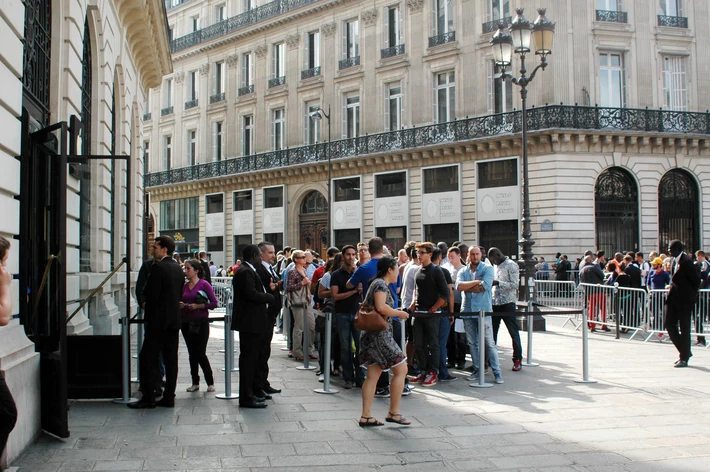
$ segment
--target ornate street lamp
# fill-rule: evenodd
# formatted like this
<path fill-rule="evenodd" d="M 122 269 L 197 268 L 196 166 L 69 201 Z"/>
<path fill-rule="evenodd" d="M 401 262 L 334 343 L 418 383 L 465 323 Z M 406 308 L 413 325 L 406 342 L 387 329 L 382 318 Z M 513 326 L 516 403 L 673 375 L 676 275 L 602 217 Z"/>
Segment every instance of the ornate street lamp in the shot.
<path fill-rule="evenodd" d="M 319 121 L 326 117 L 328 124 L 328 141 L 326 145 L 326 149 L 328 165 L 327 199 L 328 211 L 327 225 L 328 243 L 329 248 L 332 244 L 332 239 L 331 226 L 332 228 L 331 217 L 332 213 L 331 208 L 331 168 L 332 170 L 331 161 L 330 145 L 331 139 L 331 131 L 330 108 L 329 104 L 327 113 L 320 107 L 309 115 L 315 121 Z"/>
<path fill-rule="evenodd" d="M 531 295 L 529 287 L 535 273 L 532 247 L 534 243 L 531 230 L 528 160 L 527 133 L 527 86 L 534 78 L 538 70 L 547 68 L 547 57 L 551 52 L 555 25 L 545 17 L 546 9 L 542 8 L 537 10 L 539 15 L 533 25 L 523 17 L 523 8 L 518 8 L 510 27 L 511 34 L 505 33 L 505 25 L 501 24 L 490 41 L 496 65 L 501 68 L 500 80 L 509 79 L 521 88 L 520 92 L 522 101 L 522 147 L 523 185 L 522 234 L 519 243 L 521 248 L 520 257 L 522 262 L 523 276 L 521 280 L 520 300 L 528 301 Z M 532 49 L 542 60 L 528 77 L 525 61 L 527 55 Z M 520 77 L 514 77 L 506 72 L 506 68 L 510 66 L 512 51 L 520 56 Z"/>

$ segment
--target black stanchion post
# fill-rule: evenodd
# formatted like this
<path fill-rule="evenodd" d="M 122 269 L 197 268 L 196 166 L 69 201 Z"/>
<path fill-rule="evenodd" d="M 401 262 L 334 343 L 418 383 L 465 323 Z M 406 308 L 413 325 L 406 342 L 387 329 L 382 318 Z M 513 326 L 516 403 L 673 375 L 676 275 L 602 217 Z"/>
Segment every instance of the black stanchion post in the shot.
<path fill-rule="evenodd" d="M 130 385 L 131 381 L 130 374 L 131 352 L 130 347 L 130 326 L 129 313 L 125 313 L 125 315 L 119 319 L 122 329 L 121 333 L 122 339 L 122 398 L 114 399 L 112 403 L 125 404 L 137 401 L 137 399 L 130 397 Z"/>
<path fill-rule="evenodd" d="M 471 387 L 482 388 L 488 388 L 493 386 L 493 384 L 485 382 L 485 312 L 481 310 L 478 317 L 479 345 L 479 359 L 478 372 L 479 374 L 478 383 L 475 382 L 470 384 Z"/>
<path fill-rule="evenodd" d="M 325 336 L 324 362 L 323 365 L 324 381 L 322 389 L 314 389 L 314 393 L 327 394 L 332 394 L 339 393 L 339 389 L 330 389 L 330 370 L 331 352 L 332 318 L 332 313 L 326 313 Z"/>
<path fill-rule="evenodd" d="M 225 394 L 216 394 L 216 398 L 221 399 L 226 399 L 230 400 L 239 398 L 239 394 L 232 394 L 231 378 L 234 346 L 233 339 L 233 333 L 231 329 L 231 314 L 227 313 L 224 318 L 225 365 L 223 369 L 225 373 Z"/>

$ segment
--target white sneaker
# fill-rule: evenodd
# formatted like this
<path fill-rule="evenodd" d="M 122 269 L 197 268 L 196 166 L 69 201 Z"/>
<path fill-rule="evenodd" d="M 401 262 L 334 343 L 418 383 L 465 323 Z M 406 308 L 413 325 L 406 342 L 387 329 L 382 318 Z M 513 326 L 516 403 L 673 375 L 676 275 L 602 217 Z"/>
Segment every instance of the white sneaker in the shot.
<path fill-rule="evenodd" d="M 324 383 L 324 374 L 320 374 L 319 379 L 318 377 L 318 381 L 322 383 L 323 381 Z"/>

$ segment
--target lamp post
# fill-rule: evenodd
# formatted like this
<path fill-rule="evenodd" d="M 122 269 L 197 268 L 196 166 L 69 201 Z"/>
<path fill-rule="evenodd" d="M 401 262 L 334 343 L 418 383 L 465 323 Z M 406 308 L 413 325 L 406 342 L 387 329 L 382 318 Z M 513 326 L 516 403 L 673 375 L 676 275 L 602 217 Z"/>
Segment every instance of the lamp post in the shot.
<path fill-rule="evenodd" d="M 327 159 L 328 163 L 327 190 L 328 194 L 327 196 L 328 214 L 327 223 L 328 245 L 330 247 L 332 239 L 331 228 L 332 227 L 331 220 L 332 211 L 331 210 L 331 200 L 332 196 L 331 185 L 331 155 L 330 151 L 331 133 L 330 106 L 329 104 L 327 113 L 320 107 L 309 115 L 315 121 L 319 121 L 326 117 L 328 124 L 328 140 L 326 146 Z"/>
<path fill-rule="evenodd" d="M 545 17 L 546 9 L 542 8 L 537 10 L 539 15 L 532 26 L 523 16 L 523 8 L 518 8 L 510 27 L 511 34 L 506 33 L 504 24 L 500 24 L 490 42 L 493 50 L 495 64 L 501 68 L 500 80 L 509 79 L 521 88 L 520 92 L 522 101 L 522 158 L 523 162 L 522 233 L 519 243 L 521 248 L 520 257 L 523 267 L 523 275 L 521 282 L 520 299 L 527 302 L 532 295 L 530 288 L 535 272 L 532 247 L 534 243 L 531 230 L 527 134 L 527 87 L 540 69 L 544 70 L 547 65 L 547 55 L 551 54 L 551 48 L 555 25 Z M 528 77 L 525 58 L 531 50 L 531 38 L 535 55 L 539 55 L 541 61 Z M 506 67 L 510 67 L 513 51 L 520 56 L 520 77 L 514 77 L 506 72 Z"/>

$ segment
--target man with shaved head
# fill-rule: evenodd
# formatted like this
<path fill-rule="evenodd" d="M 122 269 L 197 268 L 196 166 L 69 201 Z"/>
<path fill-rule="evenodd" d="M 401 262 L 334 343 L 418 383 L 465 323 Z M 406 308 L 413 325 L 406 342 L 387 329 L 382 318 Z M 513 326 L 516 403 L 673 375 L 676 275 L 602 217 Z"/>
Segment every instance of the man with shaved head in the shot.
<path fill-rule="evenodd" d="M 518 298 L 519 272 L 518 265 L 507 257 L 495 246 L 488 250 L 488 257 L 495 266 L 495 277 L 493 281 L 493 312 L 512 313 L 516 312 L 516 302 Z M 520 371 L 522 367 L 522 348 L 518 326 L 515 317 L 509 316 L 492 316 L 492 323 L 493 335 L 496 343 L 501 320 L 505 323 L 513 344 L 513 371 Z"/>

